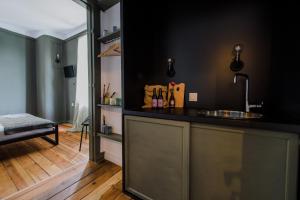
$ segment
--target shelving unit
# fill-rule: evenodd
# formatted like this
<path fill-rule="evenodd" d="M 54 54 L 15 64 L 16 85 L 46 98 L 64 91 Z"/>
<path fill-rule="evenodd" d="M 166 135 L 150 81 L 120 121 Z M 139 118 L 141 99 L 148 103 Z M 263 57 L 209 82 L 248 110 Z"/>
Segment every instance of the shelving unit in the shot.
<path fill-rule="evenodd" d="M 119 142 L 122 142 L 122 135 L 120 134 L 113 133 L 108 135 L 108 134 L 101 133 L 97 133 L 98 136 L 108 139 Z"/>
<path fill-rule="evenodd" d="M 117 164 L 122 165 L 122 153 L 121 149 L 122 141 L 122 106 L 118 105 L 111 105 L 103 104 L 100 97 L 103 97 L 103 91 L 101 91 L 103 84 L 110 85 L 109 93 L 116 92 L 115 97 L 118 98 L 122 98 L 122 86 L 121 77 L 122 73 L 121 62 L 121 40 L 121 30 L 117 30 L 102 37 L 98 37 L 97 40 L 101 47 L 98 57 L 100 61 L 101 65 L 99 76 L 101 81 L 99 89 L 101 90 L 95 105 L 100 121 L 99 125 L 97 127 L 96 134 L 100 140 L 101 147 L 100 151 L 105 154 L 106 159 Z M 112 30 L 114 26 L 121 27 L 120 10 L 118 9 L 122 6 L 118 6 L 116 4 L 120 2 L 119 0 L 97 0 L 97 1 L 101 8 L 100 16 L 101 30 Z M 101 128 L 103 123 L 103 118 L 104 116 L 106 125 L 111 126 L 114 133 L 108 135 L 101 132 Z M 116 6 L 112 8 L 111 7 L 115 5 Z"/>
<path fill-rule="evenodd" d="M 97 107 L 106 107 L 117 108 L 121 108 L 123 107 L 119 105 L 115 105 L 103 104 L 97 104 Z"/>
<path fill-rule="evenodd" d="M 98 40 L 104 44 L 107 44 L 117 40 L 120 39 L 121 31 L 119 30 L 115 32 L 113 32 L 105 36 L 101 37 L 98 38 Z"/>
<path fill-rule="evenodd" d="M 121 48 L 120 43 L 116 43 L 112 45 L 104 51 L 99 54 L 98 57 L 98 58 L 105 57 L 120 56 L 121 56 Z"/>

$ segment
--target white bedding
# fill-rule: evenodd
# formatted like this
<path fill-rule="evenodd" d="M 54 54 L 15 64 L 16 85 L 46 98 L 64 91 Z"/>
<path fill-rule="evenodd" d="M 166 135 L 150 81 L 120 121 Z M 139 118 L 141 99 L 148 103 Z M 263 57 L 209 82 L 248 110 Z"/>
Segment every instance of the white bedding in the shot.
<path fill-rule="evenodd" d="M 19 114 L 1 115 L 0 116 L 0 136 L 13 134 L 19 132 L 21 132 L 27 130 L 31 130 L 35 129 L 53 127 L 53 123 L 52 121 L 44 119 L 25 113 L 24 113 Z"/>
<path fill-rule="evenodd" d="M 16 118 L 21 116 L 25 116 L 25 113 L 20 113 L 22 114 L 13 114 L 3 115 L 0 117 L 12 118 Z M 5 135 L 4 132 L 4 127 L 0 122 L 0 137 L 4 135 Z"/>
<path fill-rule="evenodd" d="M 19 116 L 23 116 L 26 114 L 24 113 L 20 114 L 15 114 L 3 115 L 0 117 L 12 118 L 21 117 Z M 4 135 L 4 127 L 0 122 L 0 137 Z"/>

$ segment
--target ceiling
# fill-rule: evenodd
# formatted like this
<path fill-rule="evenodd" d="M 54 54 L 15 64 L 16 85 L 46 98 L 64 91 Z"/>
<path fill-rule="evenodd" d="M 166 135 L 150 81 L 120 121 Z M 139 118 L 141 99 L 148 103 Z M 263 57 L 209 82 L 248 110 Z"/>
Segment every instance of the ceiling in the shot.
<path fill-rule="evenodd" d="M 36 38 L 42 35 L 48 35 L 64 40 L 76 34 L 86 30 L 86 9 L 81 6 L 75 2 L 71 0 L 0 0 L 0 28 L 6 29 L 17 33 L 31 37 Z"/>

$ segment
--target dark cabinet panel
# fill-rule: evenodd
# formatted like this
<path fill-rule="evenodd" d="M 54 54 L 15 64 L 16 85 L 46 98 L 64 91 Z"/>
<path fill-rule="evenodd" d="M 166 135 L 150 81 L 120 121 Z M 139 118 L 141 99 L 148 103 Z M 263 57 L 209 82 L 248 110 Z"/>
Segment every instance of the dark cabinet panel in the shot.
<path fill-rule="evenodd" d="M 188 200 L 188 178 L 189 172 L 188 162 L 189 147 L 188 149 L 189 139 L 189 128 L 190 126 L 188 122 L 181 122 L 148 118 L 139 117 L 125 116 L 125 186 L 126 190 L 143 199 L 147 199 L 164 200 L 168 199 L 177 200 Z"/>
<path fill-rule="evenodd" d="M 191 129 L 191 135 L 190 154 L 191 158 L 190 165 L 190 199 L 195 200 L 201 199 L 202 200 L 221 199 L 264 200 L 268 199 L 277 200 L 296 200 L 297 186 L 298 140 L 298 136 L 293 134 L 264 131 L 255 129 L 249 130 L 243 129 L 243 130 L 196 124 L 192 124 Z"/>

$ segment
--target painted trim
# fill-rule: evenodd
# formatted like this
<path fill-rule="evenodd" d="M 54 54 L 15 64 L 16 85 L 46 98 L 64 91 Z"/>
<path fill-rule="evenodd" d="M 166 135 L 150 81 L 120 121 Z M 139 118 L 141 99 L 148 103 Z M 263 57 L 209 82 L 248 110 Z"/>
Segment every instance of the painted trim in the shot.
<path fill-rule="evenodd" d="M 1 30 L 2 29 L 4 29 L 9 31 L 35 39 L 43 35 L 47 35 L 58 38 L 59 39 L 64 40 L 85 30 L 87 26 L 87 24 L 83 24 L 77 27 L 76 27 L 70 31 L 65 33 L 61 32 L 61 33 L 49 30 L 43 30 L 35 32 L 26 31 L 16 27 L 8 24 L 0 23 Z"/>
<path fill-rule="evenodd" d="M 72 40 L 77 39 L 82 36 L 85 35 L 87 35 L 87 30 L 85 30 L 81 32 L 68 38 L 64 40 L 64 42 L 68 42 Z"/>
<path fill-rule="evenodd" d="M 21 37 L 26 39 L 35 40 L 35 38 L 25 35 L 12 31 L 7 29 L 3 28 L 0 27 L 0 31 L 3 32 L 17 36 Z"/>
<path fill-rule="evenodd" d="M 64 41 L 62 42 L 67 42 L 71 40 L 75 39 L 86 34 L 87 34 L 87 30 L 81 31 L 81 32 L 71 36 L 65 39 L 61 39 L 53 36 L 51 35 L 46 34 L 40 35 L 40 36 L 36 38 L 29 36 L 18 33 L 10 30 L 6 29 L 0 27 L 0 32 L 2 32 L 17 36 L 27 39 L 35 41 L 36 40 L 42 37 L 49 37 L 53 39 L 60 40 Z"/>

